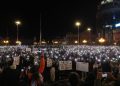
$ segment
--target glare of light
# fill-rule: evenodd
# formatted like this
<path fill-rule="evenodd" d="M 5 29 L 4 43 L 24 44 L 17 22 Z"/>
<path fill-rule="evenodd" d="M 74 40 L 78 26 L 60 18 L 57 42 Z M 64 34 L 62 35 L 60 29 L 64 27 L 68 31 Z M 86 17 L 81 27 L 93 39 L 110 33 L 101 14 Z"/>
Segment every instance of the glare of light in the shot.
<path fill-rule="evenodd" d="M 81 24 L 80 22 L 76 22 L 75 25 L 79 27 Z"/>
<path fill-rule="evenodd" d="M 87 40 L 85 40 L 81 41 L 85 44 L 87 43 Z"/>
<path fill-rule="evenodd" d="M 112 25 L 107 25 L 104 27 L 109 28 L 107 27 L 112 27 Z"/>
<path fill-rule="evenodd" d="M 91 28 L 86 28 L 88 29 L 86 30 L 90 32 L 91 30 Z"/>
<path fill-rule="evenodd" d="M 8 40 L 4 40 L 3 43 L 8 44 L 10 42 Z"/>
<path fill-rule="evenodd" d="M 56 59 L 59 57 L 55 56 Z"/>
<path fill-rule="evenodd" d="M 107 59 L 110 59 L 108 56 Z"/>
<path fill-rule="evenodd" d="M 79 59 L 75 58 L 75 62 L 77 62 L 77 60 Z"/>
<path fill-rule="evenodd" d="M 104 43 L 105 41 L 105 39 L 104 38 L 100 38 L 98 41 L 100 42 L 98 43 Z"/>
<path fill-rule="evenodd" d="M 11 56 L 8 55 L 5 57 L 9 58 Z"/>
<path fill-rule="evenodd" d="M 75 44 L 79 43 L 77 42 L 79 41 L 74 41 Z"/>
<path fill-rule="evenodd" d="M 22 44 L 21 41 L 16 41 L 16 44 L 21 45 Z"/>
<path fill-rule="evenodd" d="M 38 64 L 35 60 L 35 65 L 37 65 Z"/>
<path fill-rule="evenodd" d="M 43 41 L 40 43 L 44 44 L 47 42 Z"/>
<path fill-rule="evenodd" d="M 16 21 L 15 22 L 16 25 L 20 25 L 22 23 L 18 20 Z"/>
<path fill-rule="evenodd" d="M 120 27 L 120 23 L 119 23 L 114 26 L 116 27 Z"/>
<path fill-rule="evenodd" d="M 56 44 L 58 44 L 58 41 L 53 42 Z"/>
<path fill-rule="evenodd" d="M 115 46 L 117 43 L 114 43 Z"/>
<path fill-rule="evenodd" d="M 99 59 L 96 61 L 101 62 L 101 60 Z"/>

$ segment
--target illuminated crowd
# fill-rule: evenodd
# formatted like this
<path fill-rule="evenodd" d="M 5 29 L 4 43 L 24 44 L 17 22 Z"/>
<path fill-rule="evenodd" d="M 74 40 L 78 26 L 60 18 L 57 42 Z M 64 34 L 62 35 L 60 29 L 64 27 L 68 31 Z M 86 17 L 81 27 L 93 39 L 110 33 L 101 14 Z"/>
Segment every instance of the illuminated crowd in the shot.
<path fill-rule="evenodd" d="M 0 72 L 2 75 L 2 71 L 3 71 L 8 68 L 7 67 L 11 66 L 11 60 L 13 61 L 12 66 L 13 69 L 17 69 L 21 72 L 20 75 L 20 77 L 23 71 L 27 71 L 27 75 L 29 75 L 29 72 L 34 70 L 34 72 L 38 70 L 34 69 L 37 68 L 40 66 L 40 60 L 42 53 L 44 53 L 44 57 L 46 62 L 47 58 L 52 59 L 56 64 L 54 65 L 57 65 L 56 67 L 58 67 L 58 64 L 59 61 L 67 61 L 78 62 L 93 63 L 93 68 L 92 73 L 95 67 L 96 69 L 97 67 L 98 71 L 101 71 L 101 67 L 103 63 L 108 63 L 109 63 L 112 69 L 112 72 L 114 72 L 114 67 L 115 69 L 117 65 L 118 71 L 118 75 L 120 72 L 120 68 L 119 64 L 120 60 L 120 47 L 118 46 L 97 46 L 79 45 L 63 45 L 59 46 L 0 46 Z M 44 80 L 47 78 L 43 75 L 44 76 Z M 47 69 L 47 67 L 44 68 Z M 107 64 L 103 64 L 105 65 Z M 44 82 L 43 80 L 42 82 Z M 85 86 L 87 86 L 86 84 Z M 52 68 L 52 65 L 51 66 Z M 109 68 L 108 69 L 109 71 Z"/>

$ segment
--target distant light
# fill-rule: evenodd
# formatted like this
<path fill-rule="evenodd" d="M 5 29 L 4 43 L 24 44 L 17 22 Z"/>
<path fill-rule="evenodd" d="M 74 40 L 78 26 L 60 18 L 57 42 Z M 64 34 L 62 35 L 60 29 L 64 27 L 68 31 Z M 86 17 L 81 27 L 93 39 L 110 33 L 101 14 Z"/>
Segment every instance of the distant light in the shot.
<path fill-rule="evenodd" d="M 104 27 L 109 28 L 107 27 L 112 27 L 112 25 L 107 25 Z"/>
<path fill-rule="evenodd" d="M 76 22 L 75 24 L 76 26 L 80 26 L 82 24 L 80 22 Z"/>
<path fill-rule="evenodd" d="M 117 43 L 114 43 L 115 46 Z"/>
<path fill-rule="evenodd" d="M 16 25 L 20 25 L 22 23 L 19 21 L 15 21 Z"/>
<path fill-rule="evenodd" d="M 74 41 L 75 44 L 79 43 L 77 42 L 79 41 Z"/>
<path fill-rule="evenodd" d="M 116 27 L 120 27 L 120 23 L 119 23 L 114 26 Z"/>
<path fill-rule="evenodd" d="M 85 40 L 81 41 L 85 44 L 87 43 L 87 40 Z"/>
<path fill-rule="evenodd" d="M 58 41 L 53 42 L 56 44 L 58 44 Z"/>
<path fill-rule="evenodd" d="M 45 44 L 47 42 L 43 41 L 42 40 L 42 44 Z"/>
<path fill-rule="evenodd" d="M 16 44 L 21 45 L 23 43 L 20 41 L 16 41 Z"/>
<path fill-rule="evenodd" d="M 113 2 L 113 0 L 104 0 L 101 2 L 101 6 L 102 5 Z"/>
<path fill-rule="evenodd" d="M 79 59 L 75 58 L 75 62 L 77 62 L 77 60 Z"/>
<path fill-rule="evenodd" d="M 91 31 L 91 28 L 87 28 L 87 31 Z"/>
<path fill-rule="evenodd" d="M 6 44 L 8 44 L 10 42 L 7 40 L 2 41 Z"/>
<path fill-rule="evenodd" d="M 101 62 L 100 58 L 99 60 L 98 58 L 98 62 Z"/>
<path fill-rule="evenodd" d="M 100 43 L 104 43 L 106 40 L 103 38 L 101 38 L 98 40 Z"/>

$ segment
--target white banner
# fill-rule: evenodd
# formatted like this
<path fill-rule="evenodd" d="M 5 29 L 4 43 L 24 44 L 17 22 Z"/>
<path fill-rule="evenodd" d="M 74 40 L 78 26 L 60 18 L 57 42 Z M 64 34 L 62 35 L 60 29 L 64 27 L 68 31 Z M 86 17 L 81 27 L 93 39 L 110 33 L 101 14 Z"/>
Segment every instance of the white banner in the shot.
<path fill-rule="evenodd" d="M 31 48 L 26 48 L 27 53 L 28 52 L 31 52 Z"/>
<path fill-rule="evenodd" d="M 72 61 L 59 61 L 59 70 L 72 70 Z"/>
<path fill-rule="evenodd" d="M 48 58 L 47 59 L 47 67 L 51 67 L 52 65 L 52 59 Z"/>
<path fill-rule="evenodd" d="M 78 71 L 89 72 L 89 63 L 81 62 L 76 62 L 76 70 Z"/>

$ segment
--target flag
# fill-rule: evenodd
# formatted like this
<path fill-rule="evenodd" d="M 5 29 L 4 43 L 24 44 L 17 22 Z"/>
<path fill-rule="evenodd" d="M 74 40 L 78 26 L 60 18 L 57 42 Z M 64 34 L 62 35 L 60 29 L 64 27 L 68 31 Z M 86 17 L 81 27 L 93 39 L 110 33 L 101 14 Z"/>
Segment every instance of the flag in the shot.
<path fill-rule="evenodd" d="M 40 60 L 39 73 L 41 73 L 41 75 L 44 71 L 45 65 L 44 53 L 42 52 Z"/>

